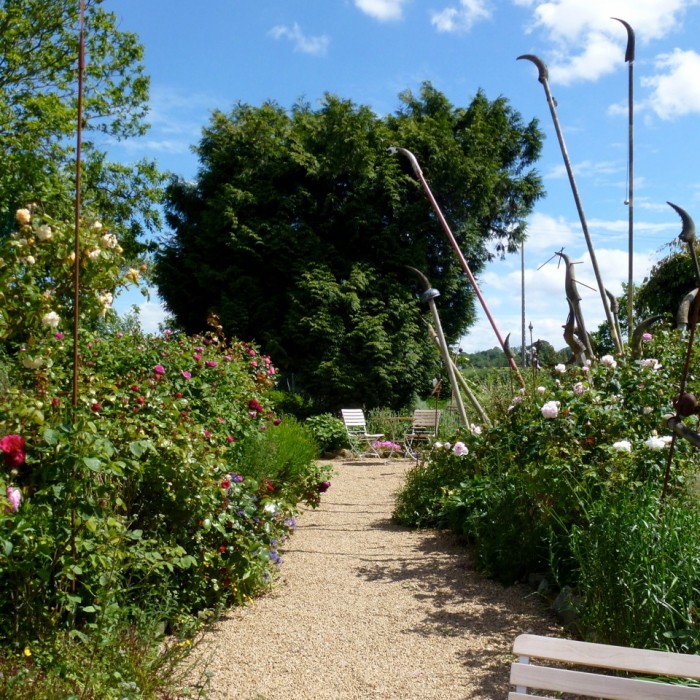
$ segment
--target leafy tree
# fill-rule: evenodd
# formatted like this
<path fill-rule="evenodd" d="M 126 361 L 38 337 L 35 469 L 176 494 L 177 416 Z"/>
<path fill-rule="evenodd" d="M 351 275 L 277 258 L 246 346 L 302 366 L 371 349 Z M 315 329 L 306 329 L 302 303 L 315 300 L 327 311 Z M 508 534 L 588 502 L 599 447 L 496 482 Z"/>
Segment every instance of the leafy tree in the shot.
<path fill-rule="evenodd" d="M 692 259 L 686 250 L 672 252 L 667 256 L 654 265 L 648 276 L 643 282 L 635 296 L 635 306 L 643 316 L 662 314 L 668 315 L 669 320 L 675 319 L 678 308 L 685 295 L 696 287 L 697 283 L 695 270 Z"/>
<path fill-rule="evenodd" d="M 403 92 L 399 111 L 383 119 L 367 108 L 327 93 L 317 110 L 300 101 L 289 111 L 270 101 L 258 108 L 239 103 L 228 115 L 216 111 L 198 148 L 201 165 L 196 183 L 174 180 L 167 190 L 167 216 L 174 233 L 157 255 L 156 282 L 169 310 L 189 333 L 204 329 L 209 312 L 216 311 L 229 334 L 254 340 L 325 409 L 349 403 L 401 407 L 411 402 L 414 392 L 425 391 L 435 373 L 436 349 L 420 319 L 415 294 L 423 290 L 406 265 L 421 270 L 441 293 L 438 304 L 447 338 L 454 342 L 475 319 L 474 296 L 407 160 L 388 151 L 392 144 L 410 149 L 419 160 L 475 274 L 490 257 L 488 245 L 495 240 L 503 249 L 515 249 L 525 236 L 523 220 L 543 191 L 540 179 L 531 168 L 540 151 L 542 137 L 535 121 L 525 125 L 503 97 L 491 102 L 480 91 L 467 108 L 456 108 L 428 83 L 423 85 L 419 96 Z"/>
<path fill-rule="evenodd" d="M 3 165 L 0 175 L 0 231 L 7 234 L 14 224 L 14 210 L 37 201 L 57 217 L 68 216 L 73 209 L 77 110 L 77 77 L 79 34 L 79 3 L 75 0 L 0 0 L 0 155 Z M 160 198 L 163 179 L 152 163 L 144 161 L 130 167 L 110 163 L 90 139 L 92 134 L 119 140 L 145 133 L 149 79 L 144 75 L 143 50 L 135 34 L 116 30 L 116 16 L 102 8 L 102 0 L 85 0 L 85 52 L 83 115 L 84 128 L 82 189 L 85 206 L 113 225 L 130 252 L 137 235 L 159 223 L 154 203 Z"/>

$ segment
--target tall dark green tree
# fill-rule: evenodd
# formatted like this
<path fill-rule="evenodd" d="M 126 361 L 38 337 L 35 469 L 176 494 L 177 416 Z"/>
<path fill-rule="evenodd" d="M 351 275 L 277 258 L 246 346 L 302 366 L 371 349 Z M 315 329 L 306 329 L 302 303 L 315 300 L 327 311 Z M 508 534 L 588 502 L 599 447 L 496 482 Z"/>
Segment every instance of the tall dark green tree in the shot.
<path fill-rule="evenodd" d="M 419 283 L 406 266 L 420 269 L 441 292 L 438 304 L 447 338 L 456 340 L 475 320 L 474 296 L 407 160 L 387 150 L 395 144 L 415 153 L 474 273 L 483 268 L 493 242 L 512 250 L 525 238 L 524 219 L 544 190 L 532 166 L 539 154 L 542 136 L 535 121 L 525 124 L 503 97 L 490 102 L 480 91 L 467 108 L 457 108 L 429 84 L 424 84 L 419 95 L 401 94 L 401 108 L 384 119 L 367 108 L 328 94 L 317 109 L 300 102 L 289 111 L 272 102 L 256 107 L 239 104 L 229 114 L 215 113 L 197 149 L 201 165 L 196 182 L 174 181 L 167 191 L 167 216 L 175 235 L 165 241 L 157 259 L 156 282 L 169 310 L 189 333 L 204 329 L 209 312 L 216 312 L 228 334 L 256 341 L 295 382 L 325 407 L 354 404 L 402 406 L 426 388 L 435 373 L 437 352 L 420 317 Z"/>
<path fill-rule="evenodd" d="M 0 233 L 14 226 L 14 210 L 31 202 L 38 202 L 54 217 L 69 216 L 73 206 L 78 93 L 77 78 L 79 35 L 79 0 L 0 0 L 0 161 Z M 146 127 L 149 81 L 144 72 L 142 47 L 135 34 L 117 30 L 116 16 L 102 7 L 103 0 L 85 0 L 84 147 L 83 195 L 86 207 L 98 212 L 115 229 L 126 248 L 148 227 L 155 227 L 159 221 L 155 204 L 162 196 L 163 179 L 152 162 L 145 161 L 129 166 L 108 162 L 104 152 L 95 146 L 93 135 L 119 140 L 144 134 Z"/>

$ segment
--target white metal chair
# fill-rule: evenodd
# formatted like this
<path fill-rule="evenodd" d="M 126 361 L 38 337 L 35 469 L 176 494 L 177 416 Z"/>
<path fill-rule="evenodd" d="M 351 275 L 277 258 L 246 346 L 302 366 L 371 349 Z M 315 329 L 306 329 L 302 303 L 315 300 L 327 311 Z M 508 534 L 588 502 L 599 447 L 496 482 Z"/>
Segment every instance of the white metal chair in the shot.
<path fill-rule="evenodd" d="M 416 409 L 414 412 L 411 432 L 404 435 L 404 442 L 406 454 L 414 459 L 418 459 L 420 446 L 426 444 L 437 437 L 441 414 L 441 410 L 423 409 Z"/>
<path fill-rule="evenodd" d="M 342 409 L 341 414 L 347 433 L 350 446 L 354 455 L 358 457 L 369 455 L 376 457 L 380 456 L 373 444 L 385 436 L 383 433 L 372 434 L 367 432 L 367 426 L 365 417 L 362 409 Z"/>

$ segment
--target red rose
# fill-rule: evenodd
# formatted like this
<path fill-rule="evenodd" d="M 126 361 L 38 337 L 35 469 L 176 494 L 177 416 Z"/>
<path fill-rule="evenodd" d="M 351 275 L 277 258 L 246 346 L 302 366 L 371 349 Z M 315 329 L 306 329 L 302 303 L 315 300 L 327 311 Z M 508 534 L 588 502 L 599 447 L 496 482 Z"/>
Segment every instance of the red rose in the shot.
<path fill-rule="evenodd" d="M 23 437 L 15 434 L 11 434 L 0 439 L 0 450 L 2 450 L 5 464 L 10 469 L 20 467 L 25 461 L 25 453 L 26 445 Z"/>

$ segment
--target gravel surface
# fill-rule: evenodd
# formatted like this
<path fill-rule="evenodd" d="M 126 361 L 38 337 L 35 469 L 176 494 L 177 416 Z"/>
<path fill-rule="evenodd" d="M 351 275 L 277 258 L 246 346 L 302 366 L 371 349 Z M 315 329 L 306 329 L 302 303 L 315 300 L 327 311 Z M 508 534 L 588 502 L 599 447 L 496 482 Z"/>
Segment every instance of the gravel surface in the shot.
<path fill-rule="evenodd" d="M 408 530 L 390 522 L 394 495 L 412 461 L 367 459 L 362 461 L 335 461 L 331 488 L 323 496 L 318 510 L 306 509 L 297 520 L 299 526 L 284 550 L 279 580 L 271 593 L 233 611 L 211 628 L 190 658 L 198 672 L 210 675 L 209 696 L 214 700 L 399 700 L 506 699 L 512 642 L 519 633 L 557 634 L 561 628 L 529 588 L 518 586 L 505 588 L 475 573 L 469 554 L 446 532 Z"/>

